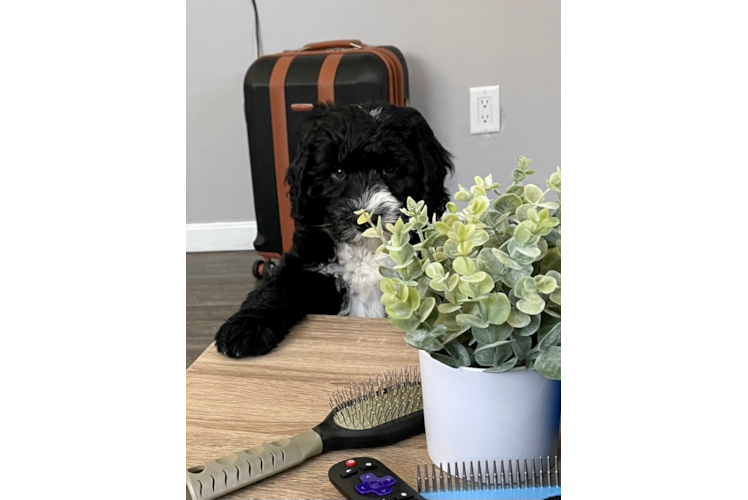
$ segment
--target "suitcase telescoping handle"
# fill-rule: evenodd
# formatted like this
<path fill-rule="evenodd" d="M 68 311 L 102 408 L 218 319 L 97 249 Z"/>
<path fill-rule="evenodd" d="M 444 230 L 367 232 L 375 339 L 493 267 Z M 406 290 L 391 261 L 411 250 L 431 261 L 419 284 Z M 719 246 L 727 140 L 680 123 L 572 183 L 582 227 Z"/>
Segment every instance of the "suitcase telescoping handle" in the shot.
<path fill-rule="evenodd" d="M 359 40 L 350 39 L 352 40 L 335 40 L 308 44 L 301 48 L 300 51 L 322 50 L 333 49 L 342 49 L 361 48 L 365 45 Z"/>

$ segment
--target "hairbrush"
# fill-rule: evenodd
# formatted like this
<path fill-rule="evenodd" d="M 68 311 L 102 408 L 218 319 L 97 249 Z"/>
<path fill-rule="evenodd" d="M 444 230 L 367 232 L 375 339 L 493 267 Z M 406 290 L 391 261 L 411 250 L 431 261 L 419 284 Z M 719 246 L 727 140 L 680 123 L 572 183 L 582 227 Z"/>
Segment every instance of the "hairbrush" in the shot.
<path fill-rule="evenodd" d="M 479 460 L 474 468 L 474 462 L 462 463 L 462 473 L 460 474 L 457 461 L 454 465 L 454 476 L 448 462 L 446 469 L 431 463 L 431 478 L 429 478 L 429 465 L 424 463 L 424 474 L 422 478 L 420 463 L 416 469 L 417 491 L 430 500 L 465 499 L 542 499 L 561 498 L 561 480 L 558 456 L 535 459 L 530 459 L 516 460 L 499 461 L 492 461 L 492 470 L 489 470 L 489 462 L 485 460 L 483 470 Z"/>
<path fill-rule="evenodd" d="M 228 455 L 188 469 L 186 483 L 188 500 L 214 499 L 233 491 L 255 483 L 299 464 L 311 457 L 334 450 L 386 446 L 424 432 L 423 404 L 422 399 L 420 373 L 417 367 L 405 367 L 351 384 L 335 391 L 330 398 L 331 411 L 322 423 L 312 429 L 292 438 L 284 439 Z"/>

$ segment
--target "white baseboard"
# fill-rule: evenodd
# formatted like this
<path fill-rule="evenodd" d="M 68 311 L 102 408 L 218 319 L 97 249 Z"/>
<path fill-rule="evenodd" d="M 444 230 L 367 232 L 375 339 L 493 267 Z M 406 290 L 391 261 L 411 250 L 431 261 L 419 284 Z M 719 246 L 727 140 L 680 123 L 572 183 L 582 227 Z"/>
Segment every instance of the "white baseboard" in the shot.
<path fill-rule="evenodd" d="M 253 243 L 257 235 L 257 221 L 246 221 L 244 222 L 186 224 L 186 252 L 204 252 L 250 250 L 254 250 Z"/>

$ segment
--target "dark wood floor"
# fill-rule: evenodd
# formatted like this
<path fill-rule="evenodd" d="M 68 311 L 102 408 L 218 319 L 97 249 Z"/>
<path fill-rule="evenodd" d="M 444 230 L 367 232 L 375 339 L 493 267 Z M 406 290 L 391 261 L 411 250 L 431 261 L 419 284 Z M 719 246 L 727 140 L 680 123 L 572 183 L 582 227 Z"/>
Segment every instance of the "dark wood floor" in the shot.
<path fill-rule="evenodd" d="M 236 252 L 187 253 L 186 258 L 186 364 L 188 368 L 212 341 L 219 326 L 236 311 L 248 292 L 255 288 L 258 281 L 251 274 L 252 264 L 259 258 L 256 252 L 252 251 Z"/>

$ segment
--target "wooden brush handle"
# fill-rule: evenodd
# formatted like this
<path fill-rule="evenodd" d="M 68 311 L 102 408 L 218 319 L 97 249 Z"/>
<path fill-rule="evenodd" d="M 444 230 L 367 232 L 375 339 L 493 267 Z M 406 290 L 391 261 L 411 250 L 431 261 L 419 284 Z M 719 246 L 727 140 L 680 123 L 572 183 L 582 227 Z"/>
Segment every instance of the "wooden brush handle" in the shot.
<path fill-rule="evenodd" d="M 236 490 L 252 484 L 299 464 L 311 457 L 322 453 L 323 447 L 321 437 L 315 432 L 311 430 L 295 437 L 277 441 L 236 453 L 187 469 L 186 490 L 186 500 L 205 500 L 214 499 Z"/>

